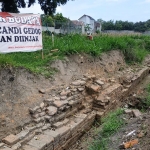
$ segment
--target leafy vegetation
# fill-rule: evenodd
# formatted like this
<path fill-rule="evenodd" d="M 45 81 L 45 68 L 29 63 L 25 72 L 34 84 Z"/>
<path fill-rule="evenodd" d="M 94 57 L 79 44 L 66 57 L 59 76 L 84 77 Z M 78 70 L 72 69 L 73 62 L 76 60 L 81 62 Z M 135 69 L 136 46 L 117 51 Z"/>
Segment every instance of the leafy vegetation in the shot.
<path fill-rule="evenodd" d="M 150 30 L 150 19 L 146 21 L 142 22 L 143 21 L 132 23 L 134 22 L 122 21 L 121 20 L 113 21 L 114 20 L 105 21 L 101 19 L 96 20 L 102 24 L 102 30 L 130 30 L 140 32 L 144 32 L 148 30 Z"/>
<path fill-rule="evenodd" d="M 11 0 L 11 2 L 10 4 L 10 0 L 0 0 L 0 1 L 2 4 L 2 6 L 1 11 L 3 12 L 7 12 L 18 13 L 19 11 L 18 7 L 19 8 L 26 8 L 26 4 L 29 8 L 32 4 L 33 6 L 36 2 L 36 0 L 27 0 L 29 1 L 21 0 Z M 38 4 L 40 4 L 41 8 L 41 10 L 43 10 L 45 14 L 50 14 L 51 16 L 54 12 L 55 13 L 57 6 L 61 4 L 62 5 L 66 4 L 68 0 L 50 0 L 52 1 L 44 0 L 38 0 Z"/>
<path fill-rule="evenodd" d="M 124 123 L 123 119 L 119 116 L 123 114 L 123 110 L 122 109 L 118 109 L 118 110 L 109 113 L 108 116 L 103 119 L 102 120 L 102 128 L 100 132 L 99 132 L 97 136 L 98 136 L 97 140 L 95 140 L 91 143 L 90 144 L 88 150 L 107 150 L 107 144 L 109 143 L 109 139 L 110 135 L 114 134 Z"/>
<path fill-rule="evenodd" d="M 20 67 L 18 66 L 24 67 L 35 73 L 41 73 L 47 76 L 52 73 L 52 69 L 50 69 L 50 62 L 51 62 L 56 59 L 62 59 L 64 56 L 73 54 L 86 53 L 96 57 L 100 55 L 103 52 L 107 52 L 113 50 L 118 50 L 122 51 L 125 56 L 127 62 L 141 62 L 148 53 L 149 53 L 150 49 L 150 43 L 149 41 L 150 37 L 149 36 L 137 35 L 120 35 L 116 36 L 112 35 L 104 35 L 106 34 L 94 36 L 94 40 L 89 40 L 86 36 L 77 34 L 62 35 L 58 35 L 54 36 L 54 45 L 53 47 L 52 41 L 52 37 L 48 35 L 43 33 L 43 47 L 44 59 L 42 59 L 41 52 L 42 51 L 32 52 L 25 52 L 27 53 L 21 52 L 5 54 L 0 54 L 0 64 L 1 66 L 5 66 L 12 65 L 10 66 Z M 58 51 L 54 52 L 50 51 L 53 50 L 58 48 Z"/>

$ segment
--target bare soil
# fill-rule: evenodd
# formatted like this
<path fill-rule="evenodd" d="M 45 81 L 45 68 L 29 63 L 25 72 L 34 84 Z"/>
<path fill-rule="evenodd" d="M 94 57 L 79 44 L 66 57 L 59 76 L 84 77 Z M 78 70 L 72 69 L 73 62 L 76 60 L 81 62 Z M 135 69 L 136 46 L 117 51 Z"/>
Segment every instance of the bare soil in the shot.
<path fill-rule="evenodd" d="M 96 58 L 94 58 L 88 55 L 83 54 L 79 55 L 75 55 L 67 57 L 63 60 L 57 60 L 52 63 L 51 67 L 59 71 L 51 78 L 47 79 L 42 76 L 31 73 L 25 69 L 21 68 L 13 68 L 9 67 L 5 68 L 0 68 L 0 104 L 1 102 L 0 109 L 0 139 L 12 133 L 14 134 L 19 132 L 23 126 L 31 121 L 30 115 L 28 111 L 29 107 L 33 107 L 41 103 L 44 99 L 49 97 L 48 93 L 43 95 L 39 92 L 39 89 L 46 90 L 52 90 L 57 91 L 57 88 L 62 87 L 66 87 L 70 82 L 83 76 L 83 74 L 95 74 L 103 76 L 113 73 L 123 66 L 125 66 L 123 55 L 118 51 L 113 51 L 109 53 Z"/>

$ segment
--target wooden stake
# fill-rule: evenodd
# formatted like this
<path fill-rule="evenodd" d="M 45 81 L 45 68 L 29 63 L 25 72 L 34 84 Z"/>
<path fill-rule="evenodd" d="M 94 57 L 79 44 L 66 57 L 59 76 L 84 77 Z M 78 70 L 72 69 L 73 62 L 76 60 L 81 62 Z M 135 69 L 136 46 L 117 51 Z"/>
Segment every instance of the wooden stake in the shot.
<path fill-rule="evenodd" d="M 52 32 L 52 42 L 54 48 L 54 36 Z"/>

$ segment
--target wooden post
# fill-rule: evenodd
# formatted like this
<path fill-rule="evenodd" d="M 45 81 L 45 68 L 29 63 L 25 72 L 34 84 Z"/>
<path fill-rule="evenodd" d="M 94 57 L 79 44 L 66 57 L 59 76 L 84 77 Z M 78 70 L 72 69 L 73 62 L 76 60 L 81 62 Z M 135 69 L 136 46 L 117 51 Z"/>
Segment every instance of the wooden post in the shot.
<path fill-rule="evenodd" d="M 54 48 L 54 34 L 52 32 L 52 42 Z"/>

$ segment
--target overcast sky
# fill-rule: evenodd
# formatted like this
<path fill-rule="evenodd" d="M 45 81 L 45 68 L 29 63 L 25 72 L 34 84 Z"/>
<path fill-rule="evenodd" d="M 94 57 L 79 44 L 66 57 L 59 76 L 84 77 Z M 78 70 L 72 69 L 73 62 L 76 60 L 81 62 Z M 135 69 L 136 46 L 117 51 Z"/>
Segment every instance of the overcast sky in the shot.
<path fill-rule="evenodd" d="M 66 17 L 72 20 L 78 20 L 81 16 L 85 14 L 90 16 L 94 18 L 96 20 L 100 18 L 106 21 L 111 20 L 119 20 L 136 22 L 139 21 L 145 21 L 149 19 L 150 19 L 150 0 L 73 0 L 75 1 L 70 0 L 65 5 L 57 7 L 57 12 L 62 13 L 64 17 Z M 43 13 L 40 8 L 40 5 L 36 3 L 31 8 L 21 9 L 20 10 L 21 13 L 38 13 L 43 14 Z"/>

